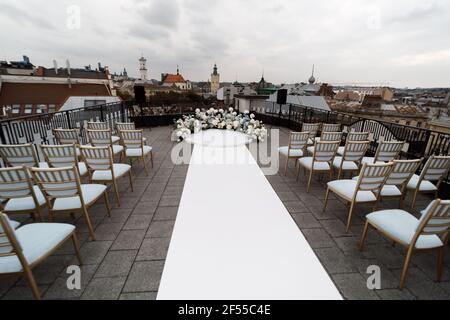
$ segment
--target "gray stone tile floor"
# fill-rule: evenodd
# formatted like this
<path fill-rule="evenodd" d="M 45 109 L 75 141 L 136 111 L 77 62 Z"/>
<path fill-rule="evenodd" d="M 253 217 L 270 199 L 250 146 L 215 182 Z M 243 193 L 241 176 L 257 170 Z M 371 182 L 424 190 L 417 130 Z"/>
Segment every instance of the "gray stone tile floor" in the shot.
<path fill-rule="evenodd" d="M 154 149 L 154 167 L 146 177 L 142 165 L 136 162 L 133 166 L 134 192 L 132 192 L 126 179 L 120 183 L 121 207 L 118 207 L 112 193 L 109 194 L 113 210 L 111 218 L 107 217 L 103 202 L 99 202 L 90 209 L 90 214 L 95 227 L 96 241 L 89 241 L 86 226 L 82 218 L 56 217 L 57 222 L 72 223 L 76 225 L 84 261 L 82 268 L 82 290 L 68 290 L 66 284 L 67 276 L 66 267 L 77 262 L 70 241 L 33 271 L 44 299 L 145 299 L 150 300 L 156 297 L 188 169 L 187 165 L 176 166 L 172 163 L 170 155 L 173 144 L 170 140 L 171 127 L 160 127 L 145 131 L 148 142 Z M 331 196 L 329 208 L 324 214 L 322 209 L 327 179 L 315 179 L 311 192 L 307 194 L 305 179 L 296 182 L 293 162 L 286 177 L 281 167 L 278 174 L 267 178 L 345 299 L 450 299 L 450 249 L 446 250 L 443 282 L 435 282 L 436 257 L 433 253 L 414 256 L 405 289 L 399 291 L 398 284 L 405 251 L 402 247 L 394 247 L 374 231 L 370 232 L 365 250 L 361 253 L 356 246 L 361 235 L 365 214 L 370 213 L 372 208 L 368 206 L 358 206 L 352 229 L 349 234 L 345 233 L 345 223 L 347 215 L 347 207 L 335 197 Z M 32 295 L 26 280 L 16 276 L 0 276 L 0 299 L 31 299 Z M 381 268 L 382 290 L 367 290 L 367 268 L 374 264 Z M 381 208 L 398 208 L 397 201 L 382 201 Z M 287 144 L 288 131 L 282 128 L 280 136 L 282 146 Z M 421 197 L 418 206 L 424 208 L 431 198 Z M 27 216 L 11 217 L 27 223 L 32 222 Z M 279 165 L 283 168 L 283 158 Z"/>

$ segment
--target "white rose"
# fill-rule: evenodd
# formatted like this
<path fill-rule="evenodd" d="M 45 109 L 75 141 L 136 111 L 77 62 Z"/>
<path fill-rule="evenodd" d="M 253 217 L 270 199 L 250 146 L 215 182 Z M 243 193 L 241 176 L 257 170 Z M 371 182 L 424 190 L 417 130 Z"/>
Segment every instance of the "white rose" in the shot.
<path fill-rule="evenodd" d="M 197 114 L 201 112 L 201 110 L 200 109 L 196 109 L 195 111 Z"/>
<path fill-rule="evenodd" d="M 251 119 L 254 119 L 255 117 L 254 113 L 253 115 L 252 113 L 250 116 Z"/>
<path fill-rule="evenodd" d="M 234 110 L 231 106 L 229 109 L 229 112 L 233 112 Z"/>
<path fill-rule="evenodd" d="M 234 128 L 230 125 L 227 125 L 226 129 L 227 127 L 227 130 L 231 130 Z"/>

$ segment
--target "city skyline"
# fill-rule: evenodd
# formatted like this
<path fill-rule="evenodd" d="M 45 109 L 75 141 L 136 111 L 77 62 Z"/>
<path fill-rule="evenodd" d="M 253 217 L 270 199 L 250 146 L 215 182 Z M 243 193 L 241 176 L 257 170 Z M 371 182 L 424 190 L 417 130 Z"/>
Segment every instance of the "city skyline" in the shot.
<path fill-rule="evenodd" d="M 280 4 L 251 1 L 243 3 L 214 1 L 210 2 L 173 0 L 167 1 L 118 1 L 113 3 L 102 0 L 94 1 L 79 1 L 74 8 L 71 2 L 63 0 L 51 5 L 43 1 L 18 0 L 13 3 L 0 0 L 2 25 L 9 32 L 0 34 L 0 60 L 19 60 L 23 54 L 28 55 L 34 64 L 51 67 L 53 58 L 63 67 L 67 58 L 75 68 L 99 62 L 110 67 L 111 72 L 119 72 L 126 68 L 130 76 L 139 77 L 138 59 L 142 53 L 148 60 L 149 78 L 160 79 L 161 72 L 175 73 L 178 64 L 184 77 L 192 81 L 207 81 L 216 61 L 223 82 L 239 81 L 244 82 L 258 81 L 264 68 L 265 79 L 274 83 L 287 83 L 306 82 L 311 73 L 311 65 L 316 64 L 316 80 L 333 84 L 354 83 L 386 83 L 393 87 L 450 87 L 450 45 L 442 40 L 450 26 L 450 4 L 445 1 L 396 1 L 393 5 L 390 1 L 380 0 L 363 4 L 355 0 L 313 3 L 286 1 Z"/>

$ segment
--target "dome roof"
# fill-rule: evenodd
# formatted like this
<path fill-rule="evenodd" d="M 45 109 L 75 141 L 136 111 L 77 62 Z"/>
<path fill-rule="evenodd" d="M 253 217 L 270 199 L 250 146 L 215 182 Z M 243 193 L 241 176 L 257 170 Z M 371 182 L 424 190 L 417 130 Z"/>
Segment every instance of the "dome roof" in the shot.
<path fill-rule="evenodd" d="M 310 84 L 314 84 L 316 80 L 314 76 L 313 75 L 308 79 L 310 80 L 308 80 Z"/>

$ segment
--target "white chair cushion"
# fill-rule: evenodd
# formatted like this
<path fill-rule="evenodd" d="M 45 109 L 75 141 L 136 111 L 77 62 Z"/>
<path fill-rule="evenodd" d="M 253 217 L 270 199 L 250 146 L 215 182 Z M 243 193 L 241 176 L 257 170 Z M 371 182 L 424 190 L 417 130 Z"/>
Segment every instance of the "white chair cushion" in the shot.
<path fill-rule="evenodd" d="M 46 162 L 39 162 L 38 165 L 39 168 L 45 169 L 50 168 L 49 164 Z"/>
<path fill-rule="evenodd" d="M 345 151 L 345 146 L 342 146 L 338 148 L 337 154 L 341 156 L 343 156 Z"/>
<path fill-rule="evenodd" d="M 331 169 L 328 163 L 324 162 L 315 162 L 314 165 L 314 170 L 324 171 L 328 171 Z M 300 159 L 299 160 L 299 164 L 304 167 L 305 167 L 310 170 L 312 169 L 312 165 L 313 159 L 312 157 L 308 157 Z"/>
<path fill-rule="evenodd" d="M 408 245 L 410 244 L 417 230 L 419 220 L 407 212 L 402 210 L 395 209 L 391 210 L 385 210 L 372 213 L 367 216 L 367 220 L 385 233 L 392 237 L 394 237 Z M 443 246 L 441 239 L 436 235 L 421 235 L 418 239 L 416 246 L 417 249 L 430 249 Z"/>
<path fill-rule="evenodd" d="M 33 198 L 30 195 L 29 197 L 23 198 L 10 199 L 5 206 L 5 212 L 12 212 L 25 211 L 37 209 L 36 208 Z M 46 202 L 44 196 L 38 186 L 33 186 L 35 193 L 39 206 L 43 206 Z"/>
<path fill-rule="evenodd" d="M 308 147 L 307 150 L 309 154 L 314 154 L 315 148 L 314 146 L 310 146 L 312 147 Z"/>
<path fill-rule="evenodd" d="M 45 256 L 53 250 L 66 238 L 73 232 L 75 228 L 74 225 L 53 223 L 36 223 L 32 224 L 26 225 L 16 230 L 16 236 L 23 250 L 24 255 L 29 264 L 32 264 Z M 0 257 L 0 273 L 8 273 L 21 272 L 23 269 L 21 264 L 17 256 Z"/>
<path fill-rule="evenodd" d="M 122 152 L 123 152 L 124 148 L 123 146 L 119 145 L 113 145 L 112 148 L 113 154 L 116 155 Z"/>
<path fill-rule="evenodd" d="M 105 185 L 95 184 L 86 184 L 81 186 L 81 190 L 85 204 L 89 206 L 99 197 L 105 192 L 107 188 Z M 55 200 L 54 204 L 53 209 L 59 211 L 68 210 L 81 209 L 82 207 L 81 202 L 79 196 L 67 198 L 59 198 Z"/>
<path fill-rule="evenodd" d="M 120 137 L 116 136 L 113 136 L 111 137 L 112 141 L 113 144 L 119 142 L 120 141 Z"/>
<path fill-rule="evenodd" d="M 87 174 L 88 173 L 88 169 L 85 163 L 83 162 L 79 162 L 78 165 L 79 172 L 80 176 L 83 176 Z"/>
<path fill-rule="evenodd" d="M 384 185 L 382 189 L 381 194 L 382 198 L 383 196 L 390 197 L 398 197 L 402 196 L 402 192 L 401 191 L 397 186 L 393 185 Z"/>
<path fill-rule="evenodd" d="M 321 137 L 315 137 L 314 140 L 316 142 L 320 142 L 321 141 Z"/>
<path fill-rule="evenodd" d="M 353 180 L 337 180 L 327 183 L 330 190 L 347 200 L 350 201 L 352 200 L 357 186 L 357 181 Z M 376 201 L 376 197 L 374 193 L 370 191 L 359 191 L 356 198 L 356 202 L 372 202 Z"/>
<path fill-rule="evenodd" d="M 426 180 L 423 180 L 420 185 L 419 191 L 437 191 L 437 187 L 431 182 Z M 415 190 L 419 181 L 420 177 L 417 175 L 413 175 L 409 182 L 408 183 L 407 188 L 411 190 Z"/>
<path fill-rule="evenodd" d="M 303 157 L 303 151 L 299 149 L 291 149 L 290 153 L 290 157 Z M 288 155 L 288 153 L 289 147 L 287 146 L 283 147 L 281 147 L 278 149 L 281 154 L 287 157 Z"/>
<path fill-rule="evenodd" d="M 136 149 L 132 148 L 134 149 L 127 149 L 126 152 L 126 156 L 129 157 L 142 157 L 142 149 L 138 148 Z M 148 146 L 143 146 L 144 156 L 148 155 L 152 150 L 152 147 Z"/>
<path fill-rule="evenodd" d="M 351 170 L 355 171 L 359 169 L 356 163 L 352 161 L 344 161 L 343 166 L 342 165 L 343 170 Z M 339 170 L 343 158 L 341 157 L 335 157 L 334 161 L 333 162 L 333 167 L 338 168 Z"/>
<path fill-rule="evenodd" d="M 95 181 L 112 181 L 112 175 L 111 170 L 95 170 L 92 176 L 92 180 Z M 124 175 L 130 171 L 131 170 L 131 166 L 127 164 L 113 164 L 113 168 L 115 177 L 118 178 Z"/>
<path fill-rule="evenodd" d="M 375 158 L 373 157 L 364 157 L 362 160 L 362 164 L 374 164 Z M 382 164 L 385 162 L 381 161 L 377 161 L 377 164 Z"/>

